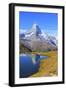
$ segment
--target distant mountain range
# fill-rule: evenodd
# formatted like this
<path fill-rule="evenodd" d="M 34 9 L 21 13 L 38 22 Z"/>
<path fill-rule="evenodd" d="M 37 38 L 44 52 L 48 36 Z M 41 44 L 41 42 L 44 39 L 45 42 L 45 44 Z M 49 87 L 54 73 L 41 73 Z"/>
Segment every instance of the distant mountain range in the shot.
<path fill-rule="evenodd" d="M 50 36 L 46 33 L 43 33 L 37 24 L 33 24 L 32 28 L 30 28 L 32 29 L 27 32 L 23 33 L 20 34 L 20 42 L 26 47 L 33 51 L 43 51 L 52 50 L 56 50 L 57 48 L 57 41 L 56 37 Z"/>

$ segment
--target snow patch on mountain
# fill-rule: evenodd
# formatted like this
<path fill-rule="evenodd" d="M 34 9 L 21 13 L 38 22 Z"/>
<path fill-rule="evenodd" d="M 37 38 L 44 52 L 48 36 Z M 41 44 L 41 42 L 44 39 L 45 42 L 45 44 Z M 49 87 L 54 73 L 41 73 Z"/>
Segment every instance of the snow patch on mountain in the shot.
<path fill-rule="evenodd" d="M 20 34 L 20 39 L 23 44 L 27 47 L 33 50 L 38 49 L 42 50 L 46 50 L 51 49 L 49 50 L 56 49 L 57 49 L 57 41 L 56 37 L 48 35 L 47 33 L 43 32 L 37 24 L 33 24 L 32 28 L 30 28 L 32 29 L 27 32 L 23 32 L 25 33 Z"/>

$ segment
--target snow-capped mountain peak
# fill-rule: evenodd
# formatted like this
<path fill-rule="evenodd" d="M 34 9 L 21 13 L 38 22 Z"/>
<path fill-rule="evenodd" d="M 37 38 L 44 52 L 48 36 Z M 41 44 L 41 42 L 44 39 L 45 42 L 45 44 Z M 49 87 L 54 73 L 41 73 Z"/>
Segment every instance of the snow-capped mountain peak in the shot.
<path fill-rule="evenodd" d="M 37 24 L 33 24 L 32 29 L 31 28 L 32 32 L 34 32 L 36 34 L 41 34 L 42 33 L 39 26 Z"/>
<path fill-rule="evenodd" d="M 42 50 L 46 50 L 51 49 L 49 50 L 53 49 L 57 49 L 57 42 L 56 38 L 48 35 L 47 33 L 43 32 L 42 31 L 39 26 L 40 25 L 34 24 L 33 24 L 32 28 L 30 29 L 32 30 L 30 30 L 24 34 L 22 34 L 22 37 L 20 37 L 21 42 L 27 47 L 28 47 L 33 50 L 39 49 Z"/>

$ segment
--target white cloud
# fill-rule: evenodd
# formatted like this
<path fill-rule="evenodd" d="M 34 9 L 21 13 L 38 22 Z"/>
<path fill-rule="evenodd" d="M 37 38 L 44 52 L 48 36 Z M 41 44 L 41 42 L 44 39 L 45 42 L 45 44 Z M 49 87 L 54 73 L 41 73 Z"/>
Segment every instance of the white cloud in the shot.
<path fill-rule="evenodd" d="M 20 35 L 21 33 L 25 33 L 27 31 L 24 29 L 20 29 L 20 33 L 19 31 Z"/>
<path fill-rule="evenodd" d="M 50 36 L 52 36 L 57 37 L 58 35 L 57 36 L 58 32 L 57 33 L 53 31 L 51 33 L 50 30 L 42 30 L 44 29 L 41 30 L 44 35 L 45 33 L 49 35 Z"/>

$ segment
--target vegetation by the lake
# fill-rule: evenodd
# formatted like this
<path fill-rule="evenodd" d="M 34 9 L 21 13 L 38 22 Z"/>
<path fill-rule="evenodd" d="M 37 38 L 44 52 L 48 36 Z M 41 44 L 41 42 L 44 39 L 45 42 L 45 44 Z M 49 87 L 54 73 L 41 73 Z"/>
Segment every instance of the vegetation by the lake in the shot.
<path fill-rule="evenodd" d="M 49 51 L 47 52 L 31 52 L 34 54 L 38 54 L 46 56 L 48 56 L 48 58 L 43 60 L 40 60 L 40 66 L 39 71 L 31 76 L 32 77 L 37 77 L 50 76 L 55 76 L 59 73 L 57 72 L 58 70 L 58 58 L 57 54 L 58 56 L 57 51 Z"/>
<path fill-rule="evenodd" d="M 26 47 L 21 43 L 20 42 L 19 51 L 20 55 L 22 53 L 31 53 L 31 50 Z"/>
<path fill-rule="evenodd" d="M 31 77 L 41 77 L 50 76 L 54 76 L 58 75 L 58 55 L 57 57 L 58 53 L 57 55 L 57 50 L 51 51 L 50 50 L 46 51 L 42 52 L 44 51 L 33 51 L 33 52 L 22 44 L 21 42 L 20 44 L 20 48 L 19 46 L 20 52 L 18 53 L 22 54 L 20 53 L 24 53 L 37 54 L 47 56 L 48 56 L 48 58 L 41 60 L 40 61 L 40 67 L 38 72 L 30 76 Z"/>

